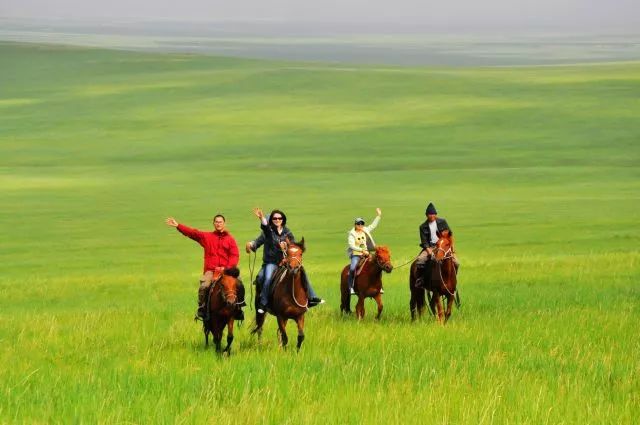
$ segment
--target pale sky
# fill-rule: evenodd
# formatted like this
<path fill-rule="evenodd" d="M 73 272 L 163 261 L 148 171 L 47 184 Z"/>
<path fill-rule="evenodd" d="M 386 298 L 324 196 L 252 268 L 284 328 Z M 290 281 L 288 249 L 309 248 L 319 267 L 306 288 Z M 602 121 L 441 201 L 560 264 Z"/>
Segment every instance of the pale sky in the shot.
<path fill-rule="evenodd" d="M 269 20 L 291 22 L 361 23 L 387 22 L 399 25 L 403 23 L 463 28 L 520 27 L 550 27 L 598 30 L 600 28 L 640 29 L 640 0 L 0 0 L 0 17 L 59 18 L 81 19 L 85 18 L 126 19 L 130 18 L 213 21 L 220 20 Z"/>

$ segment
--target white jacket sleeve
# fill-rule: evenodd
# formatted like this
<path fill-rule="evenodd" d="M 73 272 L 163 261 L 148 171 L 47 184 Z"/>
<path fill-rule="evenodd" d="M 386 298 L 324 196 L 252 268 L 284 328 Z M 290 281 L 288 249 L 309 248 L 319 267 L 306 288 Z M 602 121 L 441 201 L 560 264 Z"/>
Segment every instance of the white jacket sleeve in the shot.
<path fill-rule="evenodd" d="M 365 230 L 369 233 L 371 233 L 378 225 L 380 221 L 380 216 L 376 216 L 375 218 L 369 226 L 365 227 Z"/>

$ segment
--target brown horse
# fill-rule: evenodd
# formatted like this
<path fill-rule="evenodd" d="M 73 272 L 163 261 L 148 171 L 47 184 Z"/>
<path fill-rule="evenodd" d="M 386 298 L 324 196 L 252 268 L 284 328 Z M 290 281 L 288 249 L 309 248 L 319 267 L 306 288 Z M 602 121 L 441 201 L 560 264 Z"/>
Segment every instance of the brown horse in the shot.
<path fill-rule="evenodd" d="M 214 276 L 214 283 L 209 292 L 207 306 L 207 313 L 203 321 L 203 329 L 205 337 L 205 345 L 208 346 L 210 333 L 212 334 L 217 353 L 226 353 L 230 355 L 231 351 L 231 345 L 233 341 L 234 316 L 236 312 L 240 307 L 237 304 L 237 279 L 240 271 L 236 268 L 226 269 L 221 275 Z M 221 342 L 225 325 L 227 328 L 227 346 L 221 351 Z"/>
<path fill-rule="evenodd" d="M 411 295 L 410 306 L 412 320 L 415 320 L 416 314 L 420 316 L 424 313 L 425 299 L 425 292 L 428 292 L 430 310 L 440 323 L 445 323 L 451 315 L 453 303 L 455 302 L 457 279 L 457 271 L 453 260 L 452 239 L 450 233 L 445 230 L 440 236 L 432 255 L 430 276 L 424 276 L 422 287 L 416 287 L 417 273 L 417 268 L 416 261 L 412 262 L 410 273 L 409 283 Z M 442 298 L 447 298 L 447 305 L 446 312 L 443 312 Z"/>
<path fill-rule="evenodd" d="M 382 289 L 382 270 L 389 274 L 393 268 L 389 249 L 385 246 L 378 246 L 374 254 L 366 259 L 364 265 L 362 265 L 360 273 L 355 277 L 354 284 L 354 290 L 358 296 L 358 301 L 356 305 L 356 314 L 358 319 L 362 319 L 365 314 L 364 304 L 365 298 L 370 297 L 376 301 L 378 308 L 376 319 L 380 319 L 383 308 L 381 289 Z M 349 264 L 342 269 L 340 286 L 341 292 L 341 312 L 351 314 L 350 299 L 348 284 Z"/>
<path fill-rule="evenodd" d="M 268 311 L 277 318 L 279 335 L 282 347 L 286 349 L 288 338 L 286 331 L 286 324 L 289 319 L 295 320 L 298 330 L 297 349 L 299 350 L 304 340 L 304 316 L 308 309 L 308 296 L 303 276 L 305 272 L 302 266 L 302 255 L 305 250 L 304 237 L 300 242 L 294 243 L 287 240 L 287 247 L 280 268 L 273 274 L 273 292 L 272 301 Z M 256 327 L 251 331 L 261 337 L 266 314 L 256 314 Z"/>

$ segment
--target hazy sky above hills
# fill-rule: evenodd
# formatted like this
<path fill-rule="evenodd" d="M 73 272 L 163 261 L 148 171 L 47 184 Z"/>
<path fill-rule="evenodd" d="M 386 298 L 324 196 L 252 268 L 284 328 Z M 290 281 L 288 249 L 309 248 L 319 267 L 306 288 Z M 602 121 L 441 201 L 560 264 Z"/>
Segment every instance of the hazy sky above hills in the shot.
<path fill-rule="evenodd" d="M 81 19 L 85 18 L 124 19 L 134 18 L 184 20 L 258 20 L 295 22 L 360 23 L 383 22 L 399 25 L 408 24 L 447 28 L 489 29 L 494 28 L 564 28 L 597 31 L 601 29 L 640 29 L 640 1 L 634 0 L 398 0 L 180 0 L 0 0 L 0 17 L 51 18 Z"/>

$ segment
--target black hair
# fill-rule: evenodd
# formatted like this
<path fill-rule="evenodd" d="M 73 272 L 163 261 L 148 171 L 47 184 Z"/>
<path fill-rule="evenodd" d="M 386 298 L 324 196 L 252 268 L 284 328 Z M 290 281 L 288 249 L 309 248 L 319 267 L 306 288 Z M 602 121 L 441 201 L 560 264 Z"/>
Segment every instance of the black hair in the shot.
<path fill-rule="evenodd" d="M 270 225 L 272 222 L 272 218 L 274 214 L 280 214 L 282 217 L 282 226 L 284 227 L 286 224 L 287 218 L 285 214 L 280 210 L 276 209 L 273 209 L 269 215 L 269 219 Z"/>
<path fill-rule="evenodd" d="M 226 223 L 226 219 L 222 214 L 218 214 L 214 216 L 213 221 L 215 221 L 215 219 L 219 217 L 222 218 L 225 223 Z"/>

